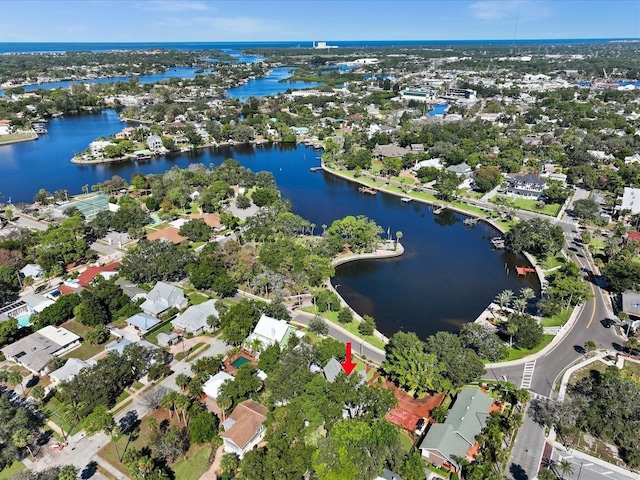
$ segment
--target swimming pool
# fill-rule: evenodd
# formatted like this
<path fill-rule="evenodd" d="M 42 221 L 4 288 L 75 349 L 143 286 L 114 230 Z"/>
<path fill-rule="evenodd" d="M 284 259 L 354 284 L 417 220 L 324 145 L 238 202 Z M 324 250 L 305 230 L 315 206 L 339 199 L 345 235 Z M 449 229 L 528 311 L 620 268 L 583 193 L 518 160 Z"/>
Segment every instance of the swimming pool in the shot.
<path fill-rule="evenodd" d="M 245 357 L 241 356 L 239 357 L 231 363 L 231 367 L 232 366 L 237 369 L 238 368 L 242 365 L 246 363 L 250 363 L 250 360 Z"/>
<path fill-rule="evenodd" d="M 17 318 L 17 323 L 20 328 L 27 327 L 31 326 L 30 320 L 30 315 L 22 315 L 18 317 Z"/>

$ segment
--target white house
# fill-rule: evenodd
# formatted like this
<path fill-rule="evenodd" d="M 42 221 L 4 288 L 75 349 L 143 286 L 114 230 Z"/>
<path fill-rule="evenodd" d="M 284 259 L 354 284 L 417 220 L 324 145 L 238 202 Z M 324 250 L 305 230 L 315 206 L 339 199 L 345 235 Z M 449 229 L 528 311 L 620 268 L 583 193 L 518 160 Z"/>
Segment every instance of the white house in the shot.
<path fill-rule="evenodd" d="M 36 264 L 27 264 L 19 271 L 26 277 L 30 277 L 36 280 L 40 280 L 44 278 L 45 270 L 40 266 Z"/>
<path fill-rule="evenodd" d="M 110 141 L 106 140 L 98 140 L 90 143 L 89 146 L 90 151 L 93 156 L 102 156 L 104 153 L 105 146 L 106 147 L 110 145 L 114 145 L 115 144 Z"/>
<path fill-rule="evenodd" d="M 183 290 L 163 282 L 158 282 L 154 287 L 147 295 L 146 301 L 141 305 L 141 309 L 147 314 L 156 316 L 172 307 L 176 307 L 180 310 L 186 306 L 187 302 Z"/>
<path fill-rule="evenodd" d="M 151 151 L 155 152 L 162 151 L 164 148 L 161 137 L 157 135 L 150 135 L 147 139 L 146 141 L 147 145 Z"/>
<path fill-rule="evenodd" d="M 267 414 L 267 409 L 263 406 L 252 400 L 245 400 L 237 405 L 232 413 L 222 425 L 225 431 L 219 435 L 223 440 L 223 445 L 225 453 L 233 453 L 242 458 L 244 454 L 252 449 L 261 441 L 265 434 L 265 428 L 264 424 Z"/>
<path fill-rule="evenodd" d="M 183 313 L 179 315 L 173 320 L 171 322 L 175 330 L 186 333 L 201 333 L 204 331 L 209 329 L 207 322 L 207 318 L 211 315 L 219 316 L 218 312 L 215 306 L 215 300 L 209 300 L 198 305 L 192 305 Z"/>
<path fill-rule="evenodd" d="M 286 345 L 290 336 L 297 330 L 284 320 L 280 320 L 267 316 L 263 314 L 259 320 L 254 330 L 247 339 L 247 344 L 251 345 L 252 341 L 259 340 L 262 344 L 264 349 L 276 343 L 282 346 Z"/>
<path fill-rule="evenodd" d="M 13 128 L 11 120 L 5 119 L 0 119 L 0 135 L 8 135 L 12 133 L 13 133 Z"/>
<path fill-rule="evenodd" d="M 220 388 L 226 381 L 234 381 L 235 377 L 223 371 L 222 371 L 211 377 L 204 384 L 202 388 L 203 392 L 210 398 L 216 400 L 219 394 Z"/>
<path fill-rule="evenodd" d="M 69 358 L 64 366 L 54 371 L 49 374 L 52 386 L 55 386 L 63 382 L 69 382 L 83 369 L 91 366 L 90 364 L 80 359 L 74 358 Z"/>

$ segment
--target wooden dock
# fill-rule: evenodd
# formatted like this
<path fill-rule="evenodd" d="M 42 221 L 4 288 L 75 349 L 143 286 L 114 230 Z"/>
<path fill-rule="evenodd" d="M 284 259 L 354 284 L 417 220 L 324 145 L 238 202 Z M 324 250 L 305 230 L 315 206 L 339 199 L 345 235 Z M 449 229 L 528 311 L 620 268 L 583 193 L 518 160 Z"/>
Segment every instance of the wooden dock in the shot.
<path fill-rule="evenodd" d="M 377 194 L 377 190 L 371 187 L 367 187 L 363 186 L 358 189 L 361 193 L 366 193 L 371 195 L 375 195 Z"/>
<path fill-rule="evenodd" d="M 401 200 L 402 202 L 407 203 L 411 202 L 413 199 L 409 197 L 402 197 Z"/>
<path fill-rule="evenodd" d="M 517 266 L 516 269 L 517 275 L 520 276 L 524 276 L 529 273 L 535 273 L 535 269 L 531 267 L 525 267 Z"/>
<path fill-rule="evenodd" d="M 463 225 L 466 226 L 476 226 L 478 219 L 476 218 L 468 218 L 463 221 Z"/>

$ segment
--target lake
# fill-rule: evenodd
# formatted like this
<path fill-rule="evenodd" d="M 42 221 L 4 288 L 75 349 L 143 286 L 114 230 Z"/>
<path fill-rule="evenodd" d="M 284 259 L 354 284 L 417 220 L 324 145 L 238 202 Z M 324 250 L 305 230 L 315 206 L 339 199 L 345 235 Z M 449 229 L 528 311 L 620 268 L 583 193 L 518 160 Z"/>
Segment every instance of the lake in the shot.
<path fill-rule="evenodd" d="M 527 264 L 522 257 L 491 250 L 489 240 L 497 231 L 481 222 L 474 229 L 462 226 L 463 216 L 447 211 L 436 217 L 428 206 L 415 202 L 404 204 L 398 197 L 379 193 L 374 196 L 359 193 L 357 185 L 322 171 L 312 173 L 309 168 L 319 165 L 318 152 L 303 146 L 239 146 L 234 148 L 202 149 L 193 153 L 156 158 L 146 163 L 124 162 L 87 166 L 69 163 L 74 151 L 84 150 L 89 142 L 102 135 L 114 134 L 125 126 L 112 109 L 100 113 L 52 119 L 47 126 L 49 133 L 36 141 L 0 147 L 0 190 L 5 196 L 2 201 L 30 202 L 40 187 L 52 191 L 65 187 L 77 195 L 85 184 L 92 185 L 118 175 L 129 181 L 133 173 L 160 173 L 175 166 L 185 168 L 193 162 L 218 165 L 231 156 L 253 171 L 269 170 L 273 172 L 283 196 L 292 202 L 293 211 L 316 224 L 316 234 L 334 221 L 347 215 L 364 215 L 374 220 L 387 232 L 403 231 L 402 242 L 406 249 L 405 255 L 396 259 L 354 262 L 339 267 L 333 282 L 340 293 L 357 312 L 374 316 L 381 332 L 389 335 L 401 329 L 415 331 L 422 337 L 440 330 L 457 331 L 464 322 L 473 320 L 501 290 L 516 290 L 528 286 L 540 291 L 534 276 L 516 277 L 513 266 Z"/>

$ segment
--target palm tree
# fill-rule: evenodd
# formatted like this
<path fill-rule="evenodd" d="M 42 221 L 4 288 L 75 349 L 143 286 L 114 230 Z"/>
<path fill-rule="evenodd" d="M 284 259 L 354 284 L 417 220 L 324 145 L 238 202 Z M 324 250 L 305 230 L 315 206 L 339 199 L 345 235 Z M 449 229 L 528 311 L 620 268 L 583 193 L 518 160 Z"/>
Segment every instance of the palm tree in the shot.
<path fill-rule="evenodd" d="M 527 299 L 523 298 L 524 297 L 520 297 L 513 300 L 512 303 L 513 308 L 519 313 L 522 314 L 525 310 L 527 306 Z"/>
<path fill-rule="evenodd" d="M 191 377 L 183 373 L 181 373 L 176 376 L 175 381 L 177 386 L 183 391 L 186 389 L 189 384 L 190 380 L 191 382 Z"/>
<path fill-rule="evenodd" d="M 509 347 L 511 348 L 513 345 L 513 336 L 517 334 L 517 325 L 511 322 L 509 322 L 508 324 L 507 322 L 506 330 L 510 337 Z"/>
<path fill-rule="evenodd" d="M 222 411 L 223 417 L 223 421 L 225 420 L 225 416 L 226 412 L 232 405 L 232 401 L 231 397 L 223 393 L 222 393 L 216 398 L 216 402 L 218 406 Z"/>
<path fill-rule="evenodd" d="M 170 392 L 163 396 L 160 402 L 160 407 L 170 410 L 170 418 L 172 418 L 176 410 L 176 400 L 178 392 L 172 390 Z"/>
<path fill-rule="evenodd" d="M 503 310 L 504 306 L 511 302 L 512 299 L 514 295 L 514 292 L 510 290 L 504 290 L 497 295 L 494 300 L 499 304 L 501 312 Z"/>
<path fill-rule="evenodd" d="M 640 340 L 636 337 L 631 336 L 627 341 L 626 344 L 626 348 L 631 352 L 635 351 L 640 350 Z"/>
<path fill-rule="evenodd" d="M 64 411 L 64 415 L 67 420 L 71 423 L 67 436 L 70 435 L 73 430 L 80 422 L 84 417 L 85 404 L 75 400 L 65 405 Z"/>
<path fill-rule="evenodd" d="M 28 429 L 24 428 L 20 428 L 15 431 L 12 436 L 12 442 L 16 447 L 21 448 L 27 448 L 32 458 L 33 458 L 33 453 L 30 447 L 30 443 L 32 442 L 33 438 L 32 434 Z"/>
<path fill-rule="evenodd" d="M 520 291 L 520 296 L 525 299 L 528 300 L 532 298 L 535 298 L 535 293 L 533 289 L 529 287 L 522 287 Z"/>
<path fill-rule="evenodd" d="M 565 459 L 564 459 L 557 463 L 556 466 L 557 470 L 561 473 L 562 477 L 562 480 L 564 480 L 565 476 L 565 475 L 570 474 L 569 475 L 573 473 L 574 469 L 574 468 L 573 464 L 569 461 Z"/>

